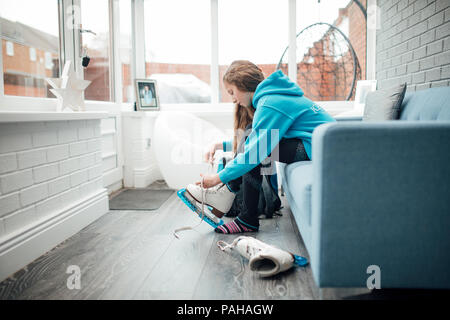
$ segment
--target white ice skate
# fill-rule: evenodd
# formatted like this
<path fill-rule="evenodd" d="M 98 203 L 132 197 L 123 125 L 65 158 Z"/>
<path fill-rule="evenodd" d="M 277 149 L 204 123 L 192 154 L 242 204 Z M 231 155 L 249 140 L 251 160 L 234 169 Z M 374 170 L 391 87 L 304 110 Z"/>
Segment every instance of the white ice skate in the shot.
<path fill-rule="evenodd" d="M 233 203 L 234 197 L 235 199 L 235 194 L 229 190 L 225 184 L 221 184 L 221 185 L 211 188 L 204 190 L 204 205 L 211 207 L 211 211 L 216 217 L 220 218 L 229 211 Z M 197 202 L 201 204 L 202 196 L 202 189 L 200 186 L 193 184 L 189 184 L 186 188 L 187 194 Z"/>
<path fill-rule="evenodd" d="M 217 244 L 221 250 L 231 249 L 234 248 L 243 256 L 249 260 L 249 264 L 250 270 L 254 271 L 262 277 L 268 277 L 287 270 L 295 265 L 304 266 L 308 263 L 305 257 L 297 256 L 291 253 L 267 244 L 253 237 L 243 236 L 237 237 L 230 245 L 223 241 L 218 241 Z"/>

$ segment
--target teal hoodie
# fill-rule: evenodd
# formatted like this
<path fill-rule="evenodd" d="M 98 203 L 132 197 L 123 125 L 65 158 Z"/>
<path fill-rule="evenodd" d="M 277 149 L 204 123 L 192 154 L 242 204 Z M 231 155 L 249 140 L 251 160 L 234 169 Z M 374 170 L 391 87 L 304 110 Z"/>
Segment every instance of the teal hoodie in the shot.
<path fill-rule="evenodd" d="M 239 177 L 250 171 L 267 158 L 282 138 L 298 138 L 302 140 L 307 154 L 312 160 L 311 147 L 311 140 L 314 129 L 321 124 L 336 121 L 324 109 L 304 96 L 303 92 L 299 86 L 288 78 L 282 71 L 279 70 L 273 73 L 258 85 L 254 94 L 252 102 L 255 111 L 252 126 L 252 131 L 248 137 L 244 146 L 244 152 L 239 154 L 218 173 L 222 182 L 226 183 Z"/>

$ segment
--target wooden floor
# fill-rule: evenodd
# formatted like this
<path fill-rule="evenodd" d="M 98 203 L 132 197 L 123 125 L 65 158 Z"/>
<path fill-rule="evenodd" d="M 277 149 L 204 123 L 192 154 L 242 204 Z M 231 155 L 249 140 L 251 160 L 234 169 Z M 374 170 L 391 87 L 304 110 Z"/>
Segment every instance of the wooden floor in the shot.
<path fill-rule="evenodd" d="M 321 294 L 314 283 L 310 267 L 294 268 L 282 274 L 266 279 L 260 278 L 248 269 L 247 261 L 235 252 L 229 254 L 220 251 L 215 243 L 219 240 L 231 241 L 238 235 L 223 235 L 215 233 L 208 224 L 203 223 L 193 231 L 181 231 L 179 240 L 172 235 L 174 229 L 188 225 L 195 225 L 200 221 L 179 199 L 175 193 L 156 211 L 111 211 L 0 284 L 0 299 L 319 299 Z M 250 234 L 261 240 L 297 254 L 305 256 L 309 259 L 302 240 L 295 225 L 289 208 L 282 209 L 283 216 L 261 221 L 260 232 Z M 81 288 L 69 290 L 67 286 L 67 279 L 71 275 L 65 272 L 70 265 L 77 265 L 81 271 Z"/>

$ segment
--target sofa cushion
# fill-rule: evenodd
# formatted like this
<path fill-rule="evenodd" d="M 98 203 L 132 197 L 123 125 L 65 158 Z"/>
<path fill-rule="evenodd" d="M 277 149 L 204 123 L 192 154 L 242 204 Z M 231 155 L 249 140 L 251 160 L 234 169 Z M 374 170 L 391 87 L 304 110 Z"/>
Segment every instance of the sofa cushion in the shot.
<path fill-rule="evenodd" d="M 299 209 L 300 212 L 292 212 L 301 218 L 303 224 L 307 224 L 309 226 L 311 223 L 311 202 L 312 176 L 312 161 L 301 161 L 290 164 L 285 167 L 285 176 L 288 188 L 287 191 L 295 202 L 295 206 Z"/>
<path fill-rule="evenodd" d="M 431 120 L 450 121 L 450 87 L 441 87 L 439 88 L 434 88 L 413 92 L 409 92 L 406 94 L 401 107 L 401 111 L 400 120 L 422 120 L 427 121 Z"/>
<path fill-rule="evenodd" d="M 395 120 L 399 119 L 400 113 L 400 109 L 406 90 L 406 83 L 390 88 L 374 91 L 367 94 L 365 106 L 364 110 L 363 121 L 372 121 Z"/>

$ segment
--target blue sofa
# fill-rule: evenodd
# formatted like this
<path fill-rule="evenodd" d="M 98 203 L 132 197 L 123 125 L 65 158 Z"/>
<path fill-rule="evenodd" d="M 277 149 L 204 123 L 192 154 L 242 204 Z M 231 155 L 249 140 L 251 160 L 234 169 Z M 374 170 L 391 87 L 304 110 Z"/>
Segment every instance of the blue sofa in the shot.
<path fill-rule="evenodd" d="M 377 122 L 349 121 L 338 121 L 320 126 L 314 131 L 312 141 L 312 161 L 295 163 L 284 166 L 281 171 L 283 187 L 297 225 L 309 254 L 314 279 L 319 287 L 366 287 L 367 281 L 372 272 L 367 268 L 372 265 L 380 267 L 380 288 L 450 288 L 450 86 L 425 90 L 406 94 L 402 104 L 400 120 Z"/>

